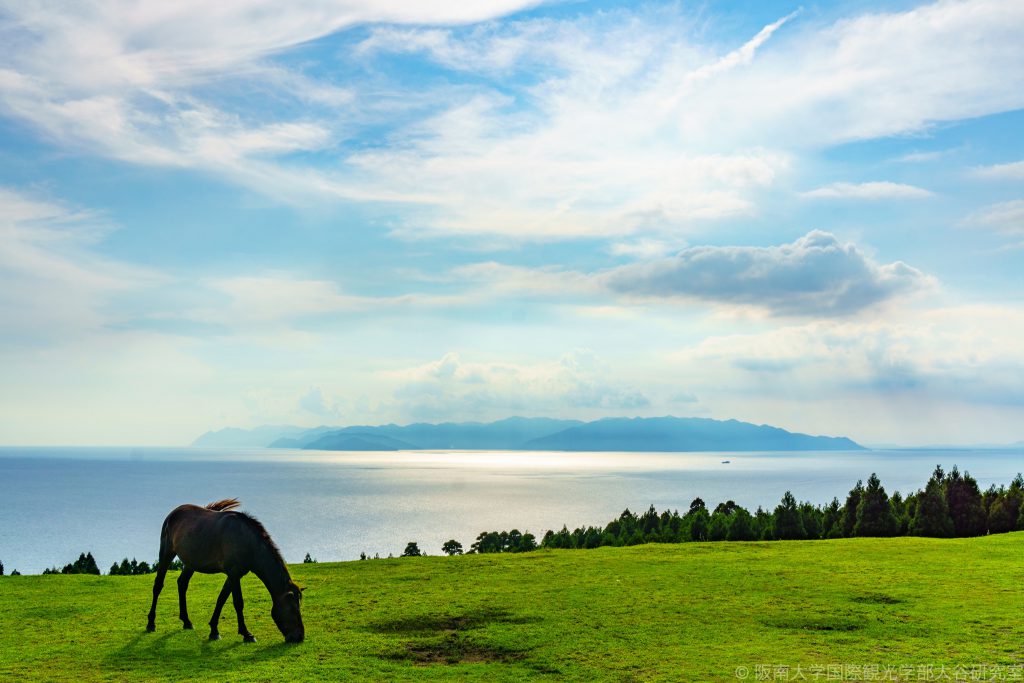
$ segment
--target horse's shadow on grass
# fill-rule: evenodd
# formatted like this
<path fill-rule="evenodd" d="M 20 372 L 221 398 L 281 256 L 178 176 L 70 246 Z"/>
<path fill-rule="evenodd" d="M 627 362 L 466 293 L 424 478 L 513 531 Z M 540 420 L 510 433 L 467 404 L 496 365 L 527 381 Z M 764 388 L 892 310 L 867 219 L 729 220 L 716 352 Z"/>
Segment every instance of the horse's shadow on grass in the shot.
<path fill-rule="evenodd" d="M 521 663 L 537 673 L 559 673 L 555 669 L 527 661 L 532 648 L 512 645 L 479 635 L 490 626 L 516 626 L 539 623 L 541 619 L 535 616 L 513 614 L 509 610 L 484 608 L 458 614 L 423 614 L 373 622 L 366 626 L 371 632 L 395 637 L 397 646 L 378 654 L 381 659 L 423 666 L 440 664 L 449 665 L 468 663 Z"/>
<path fill-rule="evenodd" d="M 214 671 L 235 670 L 247 664 L 274 660 L 293 651 L 299 645 L 277 642 L 269 645 L 245 644 L 240 639 L 234 643 L 212 642 L 194 631 L 172 630 L 158 635 L 141 631 L 132 635 L 124 645 L 106 658 L 105 664 L 111 668 L 129 671 L 157 671 L 165 673 L 172 669 L 182 667 L 194 671 Z"/>

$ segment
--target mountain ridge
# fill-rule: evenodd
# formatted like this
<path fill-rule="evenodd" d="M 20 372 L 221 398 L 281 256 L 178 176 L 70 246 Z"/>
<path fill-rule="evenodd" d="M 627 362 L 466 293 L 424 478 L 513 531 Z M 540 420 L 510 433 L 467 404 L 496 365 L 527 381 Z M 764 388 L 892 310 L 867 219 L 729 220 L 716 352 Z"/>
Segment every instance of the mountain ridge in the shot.
<path fill-rule="evenodd" d="M 492 422 L 386 424 L 374 426 L 360 425 L 306 429 L 290 426 L 262 427 L 251 430 L 227 429 L 206 433 L 193 442 L 193 446 L 234 445 L 216 443 L 224 440 L 251 447 L 263 438 L 262 447 L 314 450 L 382 451 L 448 449 L 457 450 L 676 452 L 708 451 L 713 452 L 748 451 L 867 450 L 849 438 L 803 434 L 764 424 L 759 425 L 733 419 L 717 420 L 708 418 L 664 416 L 649 418 L 609 417 L 588 422 L 561 419 L 512 417 Z"/>

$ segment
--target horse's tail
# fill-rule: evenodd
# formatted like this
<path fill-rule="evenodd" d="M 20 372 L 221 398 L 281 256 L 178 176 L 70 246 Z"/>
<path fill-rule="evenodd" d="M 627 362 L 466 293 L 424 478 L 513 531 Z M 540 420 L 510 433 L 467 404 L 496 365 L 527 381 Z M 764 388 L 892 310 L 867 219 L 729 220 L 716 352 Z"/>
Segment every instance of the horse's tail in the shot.
<path fill-rule="evenodd" d="M 240 501 L 235 498 L 230 498 L 212 502 L 205 506 L 207 509 L 215 511 L 226 511 L 234 509 L 240 506 Z"/>

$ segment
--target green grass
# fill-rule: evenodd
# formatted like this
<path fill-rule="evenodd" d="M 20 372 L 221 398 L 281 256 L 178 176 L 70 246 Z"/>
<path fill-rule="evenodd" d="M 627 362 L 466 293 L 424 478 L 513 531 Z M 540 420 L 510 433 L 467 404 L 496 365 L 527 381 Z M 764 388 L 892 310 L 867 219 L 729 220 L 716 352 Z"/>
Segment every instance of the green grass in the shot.
<path fill-rule="evenodd" d="M 208 643 L 206 627 L 222 577 L 195 575 L 190 592 L 190 612 L 198 630 L 183 631 L 177 618 L 175 574 L 170 574 L 159 607 L 156 633 L 144 632 L 153 577 L 26 576 L 0 578 L 0 680 L 248 681 L 337 679 L 347 676 L 376 680 L 517 680 L 538 677 L 554 680 L 735 680 L 736 667 L 748 667 L 750 680 L 756 680 L 757 666 L 789 666 L 793 678 L 799 665 L 807 681 L 830 665 L 860 676 L 861 667 L 945 667 L 951 677 L 954 666 L 1022 667 L 1024 658 L 1024 532 L 975 539 L 949 540 L 910 538 L 758 543 L 709 543 L 477 556 L 417 558 L 293 566 L 294 578 L 307 588 L 303 607 L 307 641 L 286 646 L 270 619 L 267 593 L 251 575 L 243 581 L 248 624 L 260 642 L 244 646 L 236 634 L 230 600 L 222 616 L 222 641 Z"/>

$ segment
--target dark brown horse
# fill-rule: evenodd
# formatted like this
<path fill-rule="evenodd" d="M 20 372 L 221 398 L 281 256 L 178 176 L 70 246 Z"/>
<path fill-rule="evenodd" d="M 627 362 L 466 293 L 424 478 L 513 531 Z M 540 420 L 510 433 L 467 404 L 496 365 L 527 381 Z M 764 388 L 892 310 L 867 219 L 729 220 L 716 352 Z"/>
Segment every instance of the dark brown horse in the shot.
<path fill-rule="evenodd" d="M 287 642 L 296 643 L 304 640 L 304 629 L 300 612 L 301 590 L 292 580 L 280 552 L 261 523 L 247 514 L 233 510 L 241 504 L 236 498 L 214 502 L 204 507 L 187 504 L 178 507 L 167 516 L 162 527 L 159 557 L 147 630 L 154 631 L 157 600 L 169 565 L 176 555 L 182 560 L 183 569 L 178 579 L 179 615 L 185 629 L 193 629 L 187 613 L 186 594 L 189 582 L 194 573 L 225 573 L 227 578 L 218 598 L 210 624 L 210 640 L 220 639 L 218 625 L 222 609 L 229 594 L 233 595 L 239 632 L 245 642 L 255 642 L 255 637 L 249 632 L 244 623 L 240 578 L 251 571 L 265 584 L 273 600 L 272 617 Z"/>

